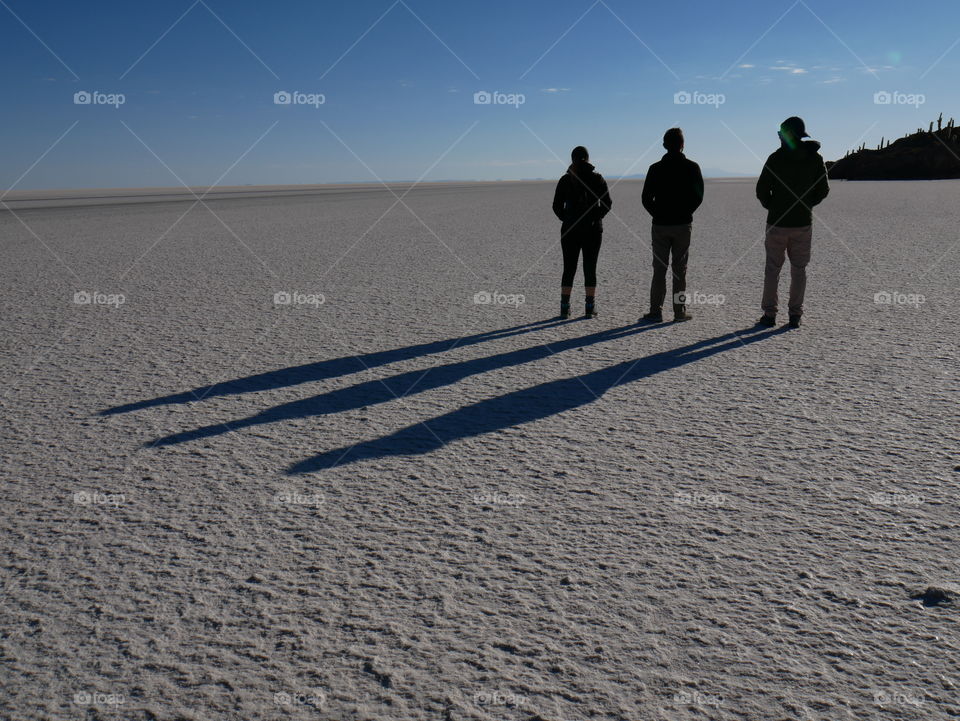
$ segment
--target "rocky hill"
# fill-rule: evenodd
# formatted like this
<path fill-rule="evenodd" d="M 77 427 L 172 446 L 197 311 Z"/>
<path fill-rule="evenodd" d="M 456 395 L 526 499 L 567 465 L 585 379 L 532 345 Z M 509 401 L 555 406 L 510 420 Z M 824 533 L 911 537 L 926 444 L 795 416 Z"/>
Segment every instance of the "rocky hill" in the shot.
<path fill-rule="evenodd" d="M 952 117 L 944 127 L 942 113 L 937 121 L 931 122 L 928 129 L 918 128 L 916 132 L 892 142 L 883 138 L 876 149 L 867 149 L 865 145 L 848 153 L 844 158 L 828 164 L 830 179 L 862 180 L 947 179 L 960 177 L 960 128 L 956 128 Z"/>

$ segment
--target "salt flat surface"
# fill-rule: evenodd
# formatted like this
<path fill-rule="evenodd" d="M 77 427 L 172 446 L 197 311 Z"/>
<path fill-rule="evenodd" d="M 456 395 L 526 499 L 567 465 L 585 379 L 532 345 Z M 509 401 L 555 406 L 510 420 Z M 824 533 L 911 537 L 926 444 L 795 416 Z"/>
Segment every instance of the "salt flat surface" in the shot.
<path fill-rule="evenodd" d="M 711 183 L 695 224 L 689 288 L 725 303 L 694 307 L 692 323 L 637 327 L 650 283 L 649 229 L 637 181 L 617 184 L 600 260 L 599 319 L 555 322 L 559 279 L 558 226 L 550 211 L 553 183 L 401 188 L 402 204 L 384 188 L 192 201 L 29 207 L 0 214 L 4 513 L 0 650 L 0 716 L 13 719 L 831 719 L 940 719 L 960 717 L 957 601 L 927 606 L 911 597 L 932 585 L 953 590 L 958 579 L 957 265 L 960 260 L 960 183 L 836 183 L 818 214 L 804 328 L 758 332 L 763 220 L 750 181 Z M 481 292 L 524 297 L 523 304 L 474 303 Z"/>

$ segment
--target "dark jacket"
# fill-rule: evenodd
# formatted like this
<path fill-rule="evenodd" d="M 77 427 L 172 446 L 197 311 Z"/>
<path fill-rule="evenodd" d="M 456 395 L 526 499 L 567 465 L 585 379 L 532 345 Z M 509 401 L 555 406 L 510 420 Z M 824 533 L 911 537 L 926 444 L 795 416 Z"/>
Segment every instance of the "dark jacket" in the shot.
<path fill-rule="evenodd" d="M 800 227 L 812 225 L 812 208 L 824 200 L 829 192 L 827 174 L 823 159 L 819 153 L 820 143 L 815 141 L 803 141 L 795 150 L 784 145 L 768 157 L 756 186 L 756 194 L 762 206 L 768 211 L 767 224 L 782 227 Z"/>
<path fill-rule="evenodd" d="M 585 232 L 602 232 L 602 219 L 611 210 L 612 204 L 607 185 L 602 175 L 596 172 L 593 165 L 587 162 L 573 163 L 557 183 L 552 208 L 554 213 L 562 222 L 562 231 L 565 235 L 568 231 Z"/>
<path fill-rule="evenodd" d="M 704 184 L 701 171 L 698 164 L 686 158 L 682 152 L 667 152 L 661 160 L 651 165 L 645 178 L 642 194 L 642 202 L 645 209 L 651 214 L 653 225 L 683 225 L 692 223 L 694 213 L 702 203 L 704 192 Z"/>

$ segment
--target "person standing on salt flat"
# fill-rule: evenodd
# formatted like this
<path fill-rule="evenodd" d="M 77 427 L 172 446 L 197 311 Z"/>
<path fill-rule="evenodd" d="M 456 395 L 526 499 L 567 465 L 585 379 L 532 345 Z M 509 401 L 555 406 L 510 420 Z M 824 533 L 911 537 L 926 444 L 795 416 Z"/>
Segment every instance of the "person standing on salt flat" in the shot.
<path fill-rule="evenodd" d="M 686 274 L 691 238 L 693 214 L 702 204 L 704 193 L 704 182 L 699 165 L 684 155 L 684 137 L 681 128 L 671 128 L 663 136 L 663 146 L 667 151 L 661 160 L 651 165 L 645 177 L 641 198 L 644 207 L 652 217 L 653 276 L 651 282 L 649 312 L 641 317 L 640 321 L 660 323 L 663 319 L 662 308 L 666 292 L 666 274 L 668 265 L 672 266 L 673 279 L 672 283 L 674 322 L 688 321 L 693 317 L 687 313 L 685 300 Z"/>
<path fill-rule="evenodd" d="M 585 317 L 591 318 L 595 317 L 596 268 L 602 241 L 602 219 L 611 210 L 612 204 L 606 181 L 588 161 L 589 155 L 586 147 L 578 146 L 571 153 L 572 162 L 567 171 L 558 181 L 552 207 L 554 213 L 561 222 L 561 245 L 563 257 L 563 270 L 561 284 L 561 318 L 570 318 L 570 297 L 579 259 L 582 252 L 585 290 Z"/>
<path fill-rule="evenodd" d="M 775 326 L 778 307 L 778 288 L 780 272 L 786 255 L 791 263 L 791 280 L 788 307 L 790 328 L 800 327 L 807 278 L 806 267 L 811 257 L 812 235 L 812 209 L 826 198 L 829 192 L 827 173 L 823 159 L 819 153 L 820 142 L 802 139 L 808 137 L 803 119 L 795 116 L 787 119 L 781 125 L 778 133 L 782 146 L 768 157 L 756 186 L 756 194 L 762 206 L 768 211 L 765 241 L 766 259 L 763 293 L 761 302 L 763 314 L 757 324 L 768 327 Z"/>

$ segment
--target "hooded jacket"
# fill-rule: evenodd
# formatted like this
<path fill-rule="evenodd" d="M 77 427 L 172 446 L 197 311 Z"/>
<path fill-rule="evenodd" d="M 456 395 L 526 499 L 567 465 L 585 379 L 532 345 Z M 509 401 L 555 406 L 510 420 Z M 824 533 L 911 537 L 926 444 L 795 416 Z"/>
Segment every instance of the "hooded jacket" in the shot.
<path fill-rule="evenodd" d="M 602 175 L 596 172 L 593 165 L 584 160 L 570 165 L 566 173 L 560 179 L 556 187 L 552 208 L 554 213 L 562 222 L 561 232 L 565 234 L 571 230 L 591 232 L 602 232 L 602 218 L 613 208 L 607 184 Z"/>
<path fill-rule="evenodd" d="M 820 143 L 816 141 L 802 141 L 795 150 L 785 144 L 769 156 L 756 185 L 756 194 L 762 206 L 768 211 L 767 224 L 782 227 L 803 227 L 812 224 L 812 208 L 824 200 L 829 192 L 827 173 L 823 159 L 819 153 Z"/>
<path fill-rule="evenodd" d="M 645 178 L 641 197 L 644 208 L 651 214 L 653 225 L 684 225 L 692 223 L 694 213 L 702 203 L 704 194 L 704 183 L 699 165 L 689 159 L 680 151 L 666 153 L 660 161 L 651 165 Z"/>

